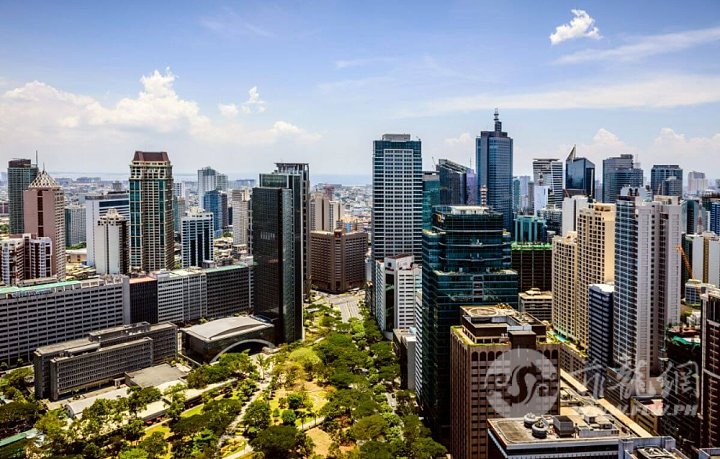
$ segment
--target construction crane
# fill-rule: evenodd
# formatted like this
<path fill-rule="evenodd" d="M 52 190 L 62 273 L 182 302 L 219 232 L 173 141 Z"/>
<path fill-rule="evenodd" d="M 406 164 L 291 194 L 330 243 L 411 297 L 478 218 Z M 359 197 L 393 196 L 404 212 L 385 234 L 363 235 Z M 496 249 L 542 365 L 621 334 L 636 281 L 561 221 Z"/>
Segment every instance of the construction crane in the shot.
<path fill-rule="evenodd" d="M 684 263 L 685 267 L 688 272 L 690 279 L 698 280 L 694 275 L 693 271 L 692 266 L 681 244 L 676 245 L 676 249 L 680 254 Z M 693 283 L 696 290 L 698 297 L 701 295 L 702 291 L 699 283 Z"/>

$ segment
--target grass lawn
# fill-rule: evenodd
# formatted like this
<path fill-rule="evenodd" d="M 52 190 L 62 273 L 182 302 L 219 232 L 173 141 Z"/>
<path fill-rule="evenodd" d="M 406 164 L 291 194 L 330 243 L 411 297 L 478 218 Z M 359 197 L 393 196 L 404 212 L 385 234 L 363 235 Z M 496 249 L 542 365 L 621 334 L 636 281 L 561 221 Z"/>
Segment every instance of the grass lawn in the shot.
<path fill-rule="evenodd" d="M 184 418 L 192 416 L 196 414 L 200 414 L 203 408 L 204 404 L 200 404 L 188 410 L 183 412 L 181 415 L 182 418 Z"/>
<path fill-rule="evenodd" d="M 164 424 L 157 424 L 145 430 L 145 437 L 147 437 L 151 435 L 155 432 L 159 432 L 163 433 L 164 437 L 167 438 L 171 435 L 171 433 L 170 429 L 166 423 L 162 423 Z"/>

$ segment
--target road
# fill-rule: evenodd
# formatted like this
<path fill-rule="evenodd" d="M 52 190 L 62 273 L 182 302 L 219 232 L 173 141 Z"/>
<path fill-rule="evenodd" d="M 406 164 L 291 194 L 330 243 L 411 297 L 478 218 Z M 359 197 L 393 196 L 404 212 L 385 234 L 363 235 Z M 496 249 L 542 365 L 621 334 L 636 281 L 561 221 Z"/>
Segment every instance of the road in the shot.
<path fill-rule="evenodd" d="M 350 294 L 333 295 L 329 294 L 323 295 L 324 299 L 338 309 L 341 314 L 341 320 L 348 323 L 351 318 L 361 318 L 359 304 L 364 298 L 365 295 L 363 291 Z"/>

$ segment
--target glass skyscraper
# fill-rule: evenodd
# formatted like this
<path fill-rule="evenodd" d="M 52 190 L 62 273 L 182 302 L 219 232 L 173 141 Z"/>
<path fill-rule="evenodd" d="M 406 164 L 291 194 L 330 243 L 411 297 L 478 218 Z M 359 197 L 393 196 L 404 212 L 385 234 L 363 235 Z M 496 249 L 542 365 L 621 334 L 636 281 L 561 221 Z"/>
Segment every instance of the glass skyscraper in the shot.
<path fill-rule="evenodd" d="M 486 205 L 503 215 L 503 228 L 512 232 L 513 220 L 512 197 L 513 147 L 513 139 L 507 133 L 502 131 L 502 125 L 497 109 L 494 115 L 494 131 L 482 131 L 480 136 L 476 138 L 476 156 L 479 204 Z"/>
<path fill-rule="evenodd" d="M 213 232 L 215 237 L 221 237 L 225 228 L 228 226 L 228 206 L 227 193 L 219 190 L 213 190 L 204 192 L 203 197 L 202 207 L 205 211 L 213 213 Z"/>
<path fill-rule="evenodd" d="M 559 160 L 547 158 L 545 159 L 533 159 L 533 179 L 536 186 L 540 185 L 542 177 L 542 184 L 549 187 L 549 198 L 547 203 L 548 207 L 561 208 L 563 199 L 563 165 Z"/>
<path fill-rule="evenodd" d="M 450 423 L 450 332 L 450 327 L 461 324 L 461 306 L 508 304 L 516 308 L 518 303 L 517 273 L 511 269 L 511 242 L 509 233 L 505 232 L 503 215 L 485 207 L 475 206 L 437 206 L 433 212 L 432 229 L 423 231 L 422 308 L 416 314 L 421 322 L 417 338 L 419 359 L 416 363 L 416 371 L 421 382 L 418 397 L 424 413 L 436 429 L 444 430 Z"/>
<path fill-rule="evenodd" d="M 32 163 L 30 159 L 14 159 L 9 161 L 7 173 L 8 175 L 8 196 L 9 218 L 9 234 L 22 234 L 25 230 L 24 226 L 23 193 L 35 179 L 38 174 L 38 167 Z"/>
<path fill-rule="evenodd" d="M 566 161 L 565 188 L 567 196 L 578 195 L 583 195 L 591 198 L 595 198 L 595 165 L 586 158 L 580 158 L 576 157 L 576 149 L 574 146 Z"/>
<path fill-rule="evenodd" d="M 478 190 L 477 185 L 477 178 L 474 170 L 446 159 L 440 159 L 436 168 L 438 172 L 440 181 L 440 205 L 478 205 L 477 194 Z"/>
<path fill-rule="evenodd" d="M 654 195 L 675 196 L 682 197 L 683 189 L 683 170 L 677 165 L 653 165 L 651 172 L 651 188 Z"/>
<path fill-rule="evenodd" d="M 635 187 L 641 187 L 643 184 L 643 171 L 634 165 L 633 155 L 629 154 L 623 154 L 618 157 L 614 157 L 603 160 L 603 202 L 608 203 L 615 203 L 622 188 L 626 186 Z"/>
<path fill-rule="evenodd" d="M 432 208 L 440 204 L 440 184 L 439 173 L 434 171 L 424 171 L 422 181 L 423 188 L 422 195 L 422 229 L 431 229 Z"/>

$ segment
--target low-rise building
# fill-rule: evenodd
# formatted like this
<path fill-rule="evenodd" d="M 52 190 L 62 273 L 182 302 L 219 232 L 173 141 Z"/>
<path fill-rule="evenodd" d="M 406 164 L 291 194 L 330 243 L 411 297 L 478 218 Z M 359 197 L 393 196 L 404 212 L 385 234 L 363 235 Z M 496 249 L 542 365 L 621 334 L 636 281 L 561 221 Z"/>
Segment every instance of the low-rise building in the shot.
<path fill-rule="evenodd" d="M 552 318 L 552 291 L 541 291 L 536 288 L 534 288 L 527 291 L 519 293 L 519 305 L 520 311 L 531 315 L 541 321 L 546 321 L 551 322 Z"/>
<path fill-rule="evenodd" d="M 245 343 L 259 347 L 273 347 L 274 326 L 269 323 L 250 316 L 238 316 L 219 319 L 181 329 L 184 353 L 189 357 L 200 362 L 210 362 L 223 352 Z"/>

